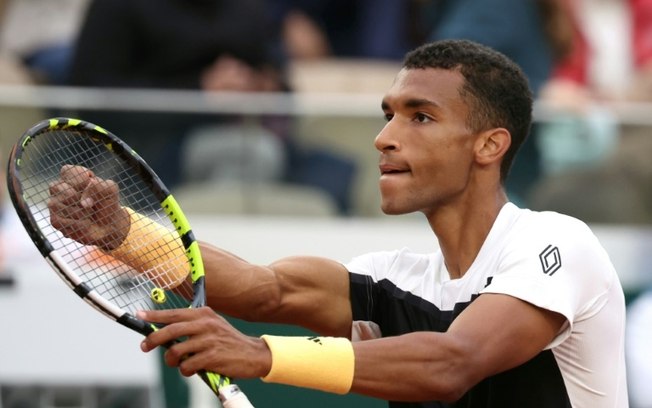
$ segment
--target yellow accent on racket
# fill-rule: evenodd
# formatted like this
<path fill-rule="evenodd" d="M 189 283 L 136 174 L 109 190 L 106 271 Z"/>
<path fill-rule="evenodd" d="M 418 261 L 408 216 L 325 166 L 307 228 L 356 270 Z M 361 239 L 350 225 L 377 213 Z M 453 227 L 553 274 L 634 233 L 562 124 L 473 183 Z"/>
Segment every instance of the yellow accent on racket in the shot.
<path fill-rule="evenodd" d="M 165 302 L 167 300 L 166 297 L 165 291 L 160 288 L 156 287 L 151 290 L 150 296 L 152 300 L 156 303 L 161 304 Z"/>

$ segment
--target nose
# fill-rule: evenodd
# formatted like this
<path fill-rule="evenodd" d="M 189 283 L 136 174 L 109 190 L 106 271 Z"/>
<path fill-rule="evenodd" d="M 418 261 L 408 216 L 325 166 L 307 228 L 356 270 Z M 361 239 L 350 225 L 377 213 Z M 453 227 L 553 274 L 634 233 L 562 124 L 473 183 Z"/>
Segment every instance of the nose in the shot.
<path fill-rule="evenodd" d="M 394 131 L 392 131 L 392 120 L 388 121 L 383 128 L 376 137 L 374 143 L 375 148 L 379 151 L 382 152 L 398 150 L 399 149 L 399 145 Z"/>

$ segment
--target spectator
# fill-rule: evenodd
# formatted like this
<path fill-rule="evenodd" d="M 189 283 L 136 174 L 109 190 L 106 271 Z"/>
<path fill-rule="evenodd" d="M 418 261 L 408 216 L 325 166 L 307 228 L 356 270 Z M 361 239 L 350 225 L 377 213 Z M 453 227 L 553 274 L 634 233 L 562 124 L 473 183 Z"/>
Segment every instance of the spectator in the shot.
<path fill-rule="evenodd" d="M 71 73 L 71 84 L 81 86 L 133 88 L 184 89 L 208 91 L 261 92 L 290 92 L 285 76 L 285 57 L 275 49 L 277 45 L 265 3 L 259 0 L 92 0 L 78 40 Z M 343 212 L 347 206 L 346 192 L 352 179 L 353 166 L 349 161 L 325 151 L 305 151 L 295 144 L 290 118 L 281 116 L 263 117 L 256 124 L 249 121 L 244 127 L 240 116 L 130 112 L 106 113 L 84 113 L 84 118 L 112 129 L 145 158 L 172 189 L 184 182 L 219 181 L 269 182 L 287 181 L 319 188 L 332 195 Z M 201 152 L 200 156 L 181 159 L 192 152 Z M 335 180 L 333 171 L 344 174 Z"/>
<path fill-rule="evenodd" d="M 598 125 L 584 134 L 599 142 L 608 142 L 598 158 L 588 165 L 553 174 L 543 179 L 532 188 L 528 201 L 533 208 L 555 210 L 581 217 L 589 222 L 602 223 L 652 223 L 652 195 L 649 188 L 652 181 L 652 168 L 648 153 L 652 147 L 648 126 L 621 123 L 619 129 L 605 129 L 605 125 L 616 128 L 606 120 L 609 112 L 601 109 Z M 652 40 L 652 0 L 630 0 L 626 2 L 607 2 L 603 6 L 627 8 L 628 13 L 621 13 L 630 18 L 623 22 L 630 27 L 630 32 L 632 80 L 628 91 L 624 89 L 617 91 L 599 83 L 593 74 L 597 48 L 583 25 L 577 24 L 575 52 L 565 65 L 560 67 L 553 80 L 547 85 L 542 93 L 543 100 L 569 110 L 577 115 L 589 115 L 592 108 L 600 106 L 601 101 L 631 101 L 652 100 L 649 84 L 652 77 Z M 571 8 L 577 16 L 583 10 Z M 577 3 L 568 3 L 573 7 L 578 7 Z M 594 182 L 600 180 L 599 186 Z"/>
<path fill-rule="evenodd" d="M 415 44 L 412 31 L 414 10 L 414 1 L 394 0 L 319 0 L 315 1 L 297 0 L 274 0 L 270 2 L 270 11 L 281 33 L 283 51 L 292 59 L 311 59 L 328 57 L 377 59 L 400 61 L 405 53 Z"/>
<path fill-rule="evenodd" d="M 268 21 L 261 1 L 254 0 L 92 0 L 77 42 L 71 70 L 71 84 L 78 86 L 132 88 L 180 89 L 212 91 L 278 91 L 287 89 L 282 73 L 282 64 L 272 55 Z M 181 182 L 181 152 L 188 132 L 208 126 L 237 123 L 238 117 L 217 117 L 213 115 L 196 115 L 118 112 L 101 114 L 84 113 L 84 117 L 112 129 L 151 163 L 154 168 L 171 187 Z M 278 154 L 271 166 L 277 166 L 283 162 L 283 135 L 262 128 L 258 139 L 277 147 Z M 230 156 L 239 153 L 230 151 L 224 153 Z"/>
<path fill-rule="evenodd" d="M 6 0 L 2 6 L 5 10 L 3 14 L 0 35 L 1 43 L 0 47 L 4 52 L 17 57 L 31 75 L 32 79 L 38 83 L 53 85 L 65 85 L 68 80 L 68 73 L 73 45 L 87 5 L 89 0 Z M 26 24 L 32 27 L 38 27 L 38 29 L 25 29 Z"/>

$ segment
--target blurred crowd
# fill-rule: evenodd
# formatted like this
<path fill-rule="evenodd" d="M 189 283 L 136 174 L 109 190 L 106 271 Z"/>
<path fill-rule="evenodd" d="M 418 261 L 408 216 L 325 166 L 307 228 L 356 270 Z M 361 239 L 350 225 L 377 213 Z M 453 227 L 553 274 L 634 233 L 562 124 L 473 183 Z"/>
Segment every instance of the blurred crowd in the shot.
<path fill-rule="evenodd" d="M 652 165 L 644 153 L 652 149 L 646 127 L 620 123 L 602 104 L 611 101 L 651 101 L 652 89 L 652 0 L 312 0 L 194 0 L 190 1 L 170 0 L 1 0 L 0 5 L 0 46 L 2 82 L 95 87 L 177 89 L 247 92 L 297 92 L 291 77 L 297 66 L 338 61 L 359 61 L 371 77 L 375 65 L 400 62 L 406 51 L 426 41 L 448 38 L 468 38 L 491 46 L 511 57 L 522 67 L 541 106 L 556 108 L 554 117 L 537 121 L 506 186 L 513 201 L 539 209 L 554 209 L 575 215 L 590 222 L 652 223 Z M 360 171 L 354 156 L 322 146 L 307 149 L 293 117 L 274 116 L 246 122 L 246 139 L 242 137 L 243 117 L 236 115 L 168 114 L 137 112 L 86 112 L 79 114 L 114 131 L 145 157 L 171 187 L 189 182 L 242 181 L 267 183 L 280 181 L 319 189 L 332 201 L 336 214 L 354 214 L 352 197 Z M 601 189 L 590 180 L 601 179 Z"/>
<path fill-rule="evenodd" d="M 0 0 L 0 83 L 89 87 L 142 88 L 245 92 L 297 92 L 289 74 L 298 64 L 358 60 L 368 70 L 386 63 L 399 64 L 405 52 L 426 41 L 448 38 L 468 38 L 496 48 L 517 62 L 525 72 L 540 106 L 553 109 L 555 115 L 537 121 L 506 185 L 513 201 L 532 208 L 558 210 L 595 223 L 652 224 L 652 137 L 649 125 L 623 124 L 604 106 L 611 102 L 652 102 L 652 0 Z M 283 183 L 307 187 L 323 193 L 332 203 L 334 214 L 352 214 L 352 196 L 360 170 L 355 158 L 339 150 L 302 145 L 295 117 L 271 115 L 251 121 L 242 116 L 178 113 L 84 111 L 79 116 L 110 129 L 137 150 L 172 188 L 186 184 Z M 636 338 L 651 340 L 650 299 L 638 305 Z M 652 379 L 650 351 L 639 359 L 634 376 L 643 391 Z M 652 407 L 649 392 L 633 390 L 633 407 Z M 636 350 L 650 350 L 642 340 Z"/>

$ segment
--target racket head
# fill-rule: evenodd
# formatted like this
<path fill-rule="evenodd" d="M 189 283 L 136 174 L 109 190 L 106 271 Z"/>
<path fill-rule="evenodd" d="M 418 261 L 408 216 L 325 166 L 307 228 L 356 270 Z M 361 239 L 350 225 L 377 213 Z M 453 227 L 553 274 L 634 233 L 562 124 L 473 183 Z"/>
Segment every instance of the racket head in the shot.
<path fill-rule="evenodd" d="M 38 123 L 23 134 L 11 151 L 7 174 L 7 184 L 12 203 L 23 225 L 39 251 L 70 287 L 81 297 L 106 315 L 144 334 L 151 332 L 151 325 L 134 318 L 136 310 L 165 309 L 205 306 L 205 298 L 203 265 L 199 248 L 188 222 L 177 202 L 163 183 L 141 157 L 115 135 L 99 126 L 82 120 L 67 118 L 53 118 Z M 139 215 L 161 227 L 165 234 L 166 247 L 147 249 L 153 258 L 162 252 L 183 254 L 173 262 L 176 268 L 182 267 L 183 283 L 166 284 L 165 271 L 139 271 L 95 246 L 84 245 L 65 236 L 51 224 L 48 206 L 51 185 L 60 178 L 60 171 L 64 165 L 82 166 L 93 172 L 96 177 L 115 182 L 120 190 L 120 206 L 129 208 Z"/>

